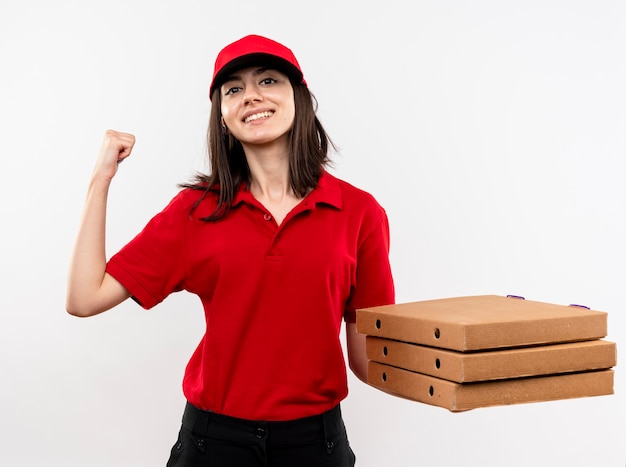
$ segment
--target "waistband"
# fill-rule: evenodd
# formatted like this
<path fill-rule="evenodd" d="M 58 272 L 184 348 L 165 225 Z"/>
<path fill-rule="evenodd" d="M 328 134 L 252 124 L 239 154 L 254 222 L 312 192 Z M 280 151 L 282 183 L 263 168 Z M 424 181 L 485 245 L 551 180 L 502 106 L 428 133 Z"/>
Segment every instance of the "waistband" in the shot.
<path fill-rule="evenodd" d="M 184 411 L 182 423 L 183 427 L 192 433 L 194 437 L 219 439 L 235 441 L 258 440 L 263 440 L 268 443 L 278 445 L 299 443 L 323 439 L 327 449 L 332 450 L 340 436 L 341 432 L 345 430 L 342 418 L 340 404 L 322 414 L 288 421 L 256 421 L 236 418 L 199 409 L 187 402 Z"/>

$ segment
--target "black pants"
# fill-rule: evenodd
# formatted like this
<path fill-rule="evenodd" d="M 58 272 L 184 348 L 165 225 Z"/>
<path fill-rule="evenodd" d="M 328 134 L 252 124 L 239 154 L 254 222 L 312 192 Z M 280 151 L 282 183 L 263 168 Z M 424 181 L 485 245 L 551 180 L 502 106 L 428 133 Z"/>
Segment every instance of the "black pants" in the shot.
<path fill-rule="evenodd" d="M 349 445 L 346 432 L 339 405 L 321 415 L 283 422 L 259 422 L 239 419 L 199 410 L 187 402 L 178 439 L 171 452 L 167 467 L 329 467 L 354 467 L 355 457 Z"/>

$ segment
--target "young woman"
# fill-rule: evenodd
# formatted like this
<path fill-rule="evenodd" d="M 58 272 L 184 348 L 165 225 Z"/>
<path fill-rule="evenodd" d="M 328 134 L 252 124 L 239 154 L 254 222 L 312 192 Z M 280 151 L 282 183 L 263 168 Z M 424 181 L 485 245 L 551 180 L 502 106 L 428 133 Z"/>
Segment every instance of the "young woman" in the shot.
<path fill-rule="evenodd" d="M 257 466 L 288 467 L 353 466 L 355 461 L 341 416 L 340 403 L 348 394 L 346 367 L 340 339 L 341 325 L 345 320 L 349 366 L 363 382 L 368 378 L 363 336 L 356 332 L 355 309 L 393 303 L 394 289 L 389 260 L 389 231 L 386 213 L 371 195 L 327 173 L 329 139 L 315 113 L 314 101 L 295 56 L 288 47 L 262 36 L 247 36 L 225 47 L 218 55 L 210 88 L 212 107 L 208 132 L 211 172 L 184 186 L 167 207 L 153 218 L 139 234 L 107 262 L 105 250 L 105 215 L 108 189 L 121 161 L 130 155 L 136 138 L 129 134 L 107 130 L 93 173 L 70 267 L 66 310 L 76 316 L 91 316 L 109 309 L 131 297 L 147 310 L 182 289 L 198 295 L 205 310 L 206 332 L 186 367 L 183 388 L 187 402 L 178 439 L 172 450 L 167 466 Z"/>

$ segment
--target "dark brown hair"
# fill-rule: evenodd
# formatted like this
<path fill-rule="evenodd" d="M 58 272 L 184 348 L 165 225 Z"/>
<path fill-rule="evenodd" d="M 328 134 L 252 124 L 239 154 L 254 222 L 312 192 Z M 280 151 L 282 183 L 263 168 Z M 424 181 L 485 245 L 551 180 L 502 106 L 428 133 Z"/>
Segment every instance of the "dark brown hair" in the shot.
<path fill-rule="evenodd" d="M 191 182 L 179 186 L 199 190 L 204 190 L 204 194 L 193 207 L 194 209 L 210 191 L 218 192 L 218 204 L 216 210 L 208 216 L 200 219 L 206 221 L 218 221 L 228 214 L 235 195 L 241 183 L 250 183 L 250 172 L 241 143 L 222 127 L 221 116 L 221 90 L 217 88 L 213 91 L 211 111 L 207 136 L 209 158 L 211 172 L 207 174 L 197 174 Z M 295 117 L 289 136 L 289 182 L 296 196 L 303 197 L 316 186 L 325 166 L 330 164 L 328 153 L 329 148 L 336 149 L 316 115 L 317 101 L 305 84 L 292 82 L 295 105 Z"/>

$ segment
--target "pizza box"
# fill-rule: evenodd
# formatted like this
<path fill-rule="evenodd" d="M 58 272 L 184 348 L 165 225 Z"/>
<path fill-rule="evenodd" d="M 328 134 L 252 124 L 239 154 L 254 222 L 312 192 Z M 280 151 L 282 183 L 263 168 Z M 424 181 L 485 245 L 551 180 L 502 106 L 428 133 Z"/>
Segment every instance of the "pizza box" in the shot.
<path fill-rule="evenodd" d="M 458 383 L 376 362 L 368 361 L 368 384 L 385 392 L 419 402 L 448 409 L 452 412 L 460 412 L 478 408 L 526 403 L 551 401 L 613 394 L 614 374 L 613 369 L 583 372 L 469 383 Z"/>
<path fill-rule="evenodd" d="M 615 343 L 604 340 L 597 340 L 473 352 L 462 352 L 430 347 L 366 335 L 366 352 L 369 360 L 460 383 L 575 372 L 591 370 L 608 369 L 616 365 L 617 356 Z"/>
<path fill-rule="evenodd" d="M 456 297 L 356 309 L 357 331 L 363 334 L 429 346 L 461 351 L 471 351 L 599 339 L 607 336 L 607 313 L 573 305 L 561 305 L 528 300 L 518 297 L 491 295 Z"/>

